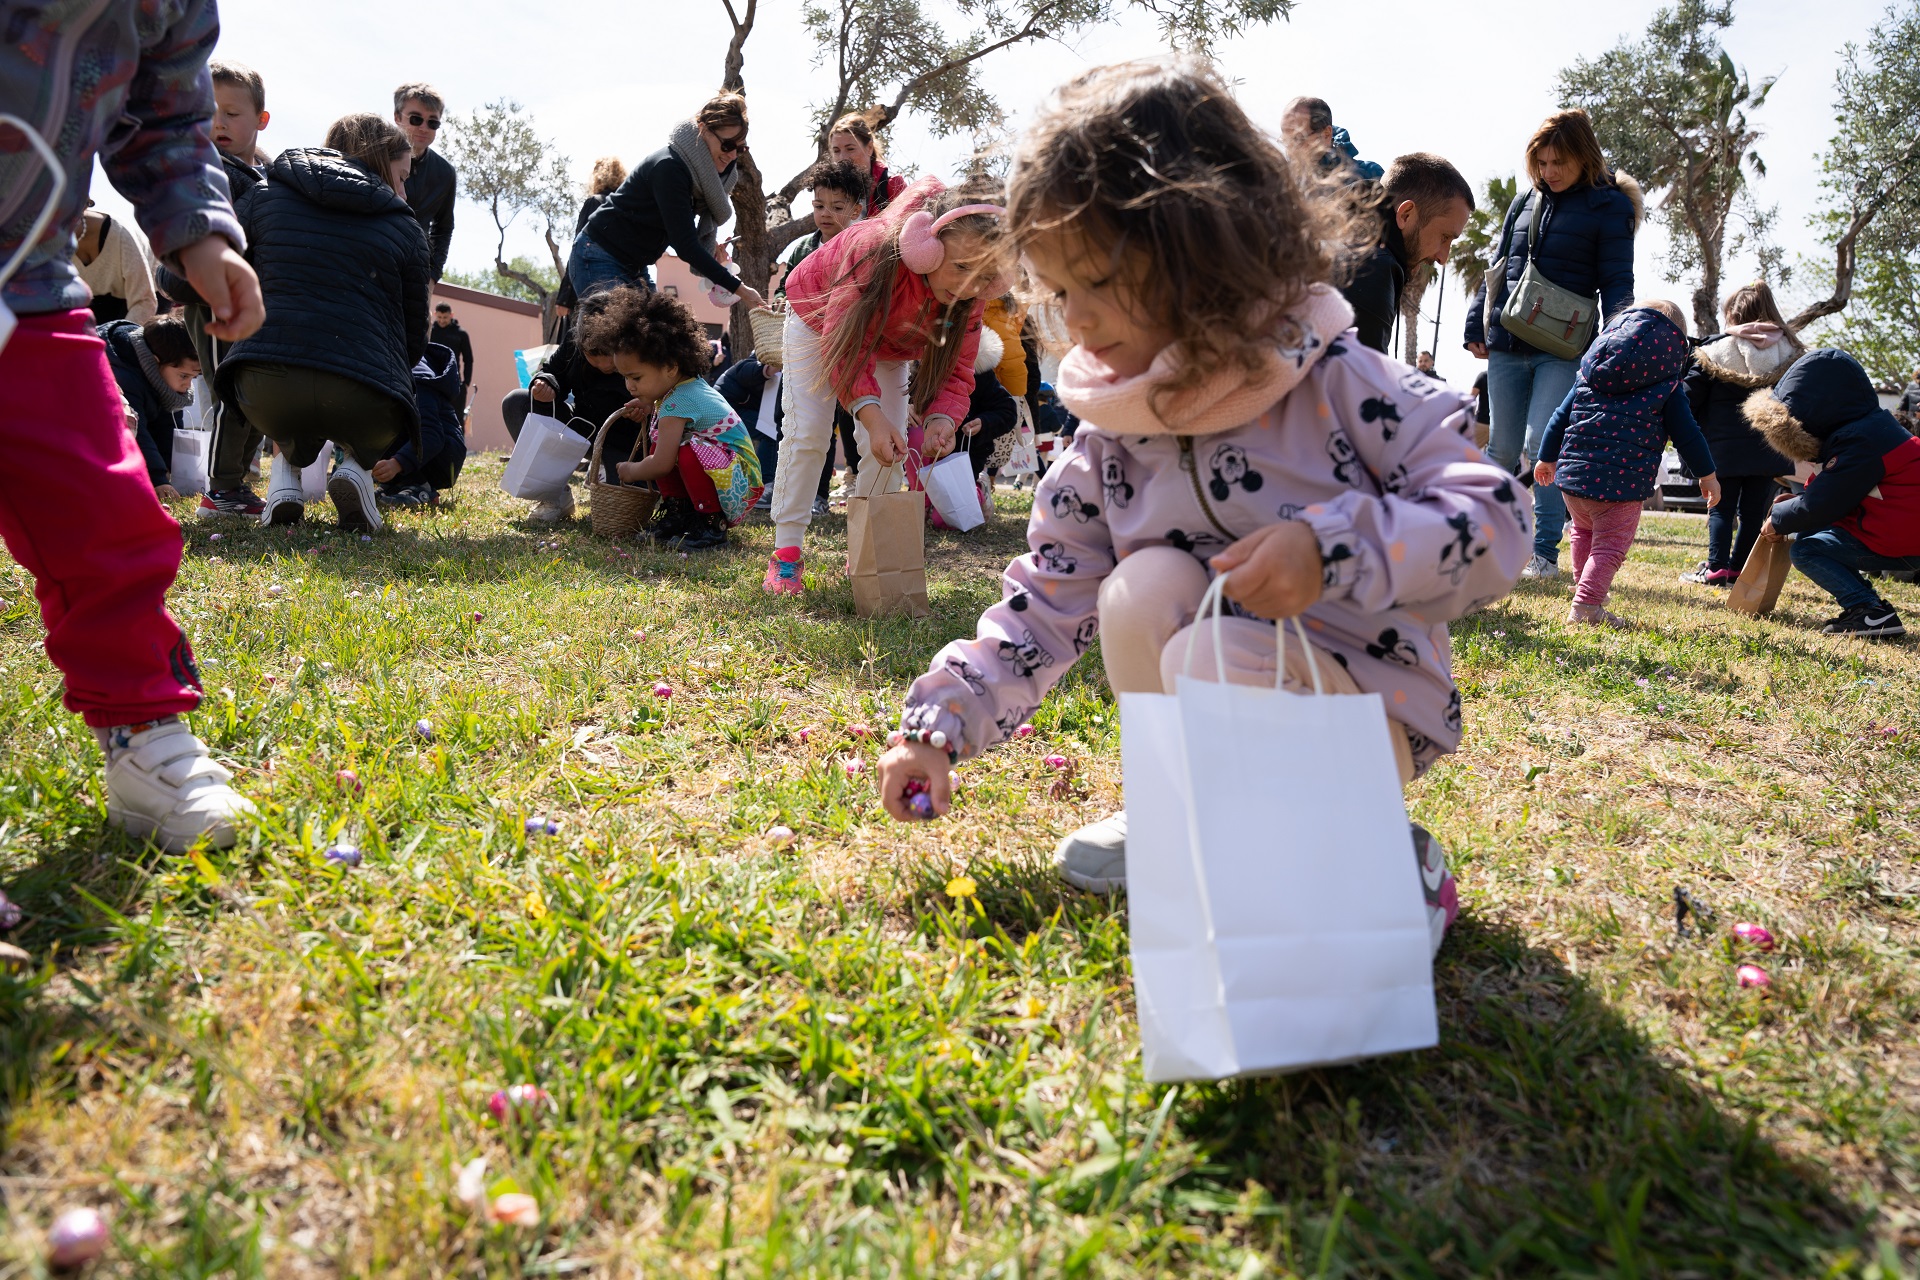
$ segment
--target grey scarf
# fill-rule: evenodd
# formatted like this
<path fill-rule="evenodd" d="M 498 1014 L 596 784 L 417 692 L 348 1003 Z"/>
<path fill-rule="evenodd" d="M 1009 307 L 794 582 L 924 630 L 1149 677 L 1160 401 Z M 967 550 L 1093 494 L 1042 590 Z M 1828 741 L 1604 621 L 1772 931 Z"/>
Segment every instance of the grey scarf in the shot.
<path fill-rule="evenodd" d="M 716 247 L 718 227 L 731 220 L 734 211 L 729 198 L 739 179 L 738 161 L 730 165 L 724 177 L 715 170 L 708 146 L 700 137 L 697 124 L 687 119 L 677 124 L 670 133 L 669 147 L 690 171 L 694 184 L 694 207 L 697 217 L 697 229 L 702 245 L 711 252 Z"/>
<path fill-rule="evenodd" d="M 140 333 L 132 333 L 130 339 L 145 378 L 166 407 L 176 413 L 192 403 L 192 393 L 178 393 L 167 385 L 160 367 Z"/>

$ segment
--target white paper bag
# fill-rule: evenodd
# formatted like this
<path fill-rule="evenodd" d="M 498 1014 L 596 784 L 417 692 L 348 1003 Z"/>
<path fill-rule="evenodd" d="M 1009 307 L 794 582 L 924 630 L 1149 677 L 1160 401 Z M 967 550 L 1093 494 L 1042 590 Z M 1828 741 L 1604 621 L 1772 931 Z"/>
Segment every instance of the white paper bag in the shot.
<path fill-rule="evenodd" d="M 1217 636 L 1224 573 L 1211 585 L 1197 616 L 1213 614 L 1218 684 L 1180 676 L 1176 695 L 1122 693 L 1123 766 L 1128 822 L 1127 872 L 1132 958 L 1146 1080 L 1156 1082 L 1277 1073 L 1435 1045 L 1439 1037 L 1432 986 L 1430 927 L 1383 702 L 1378 695 L 1330 696 L 1306 695 L 1227 684 Z M 1285 671 L 1283 632 L 1277 672 Z"/>
<path fill-rule="evenodd" d="M 972 470 L 970 455 L 962 448 L 934 463 L 920 468 L 918 475 L 932 505 L 949 528 L 964 532 L 980 526 L 985 521 L 977 481 Z"/>
<path fill-rule="evenodd" d="M 502 478 L 501 488 L 514 497 L 535 501 L 558 500 L 566 493 L 571 477 L 592 443 L 551 416 L 530 413 L 525 420 Z"/>
<path fill-rule="evenodd" d="M 173 486 L 183 497 L 205 492 L 208 484 L 208 470 L 212 432 L 195 425 L 183 425 L 176 428 L 173 435 L 170 479 Z M 183 413 L 183 424 L 193 412 L 193 406 Z"/>
<path fill-rule="evenodd" d="M 1013 444 L 1007 460 L 1001 469 L 1001 474 L 1008 478 L 1030 474 L 1038 474 L 1039 462 L 1030 406 L 1023 397 L 1015 397 L 1017 421 Z"/>
<path fill-rule="evenodd" d="M 318 502 L 327 496 L 327 486 L 334 457 L 335 445 L 330 441 L 325 444 L 314 462 L 301 470 L 300 481 L 304 499 L 308 502 Z"/>

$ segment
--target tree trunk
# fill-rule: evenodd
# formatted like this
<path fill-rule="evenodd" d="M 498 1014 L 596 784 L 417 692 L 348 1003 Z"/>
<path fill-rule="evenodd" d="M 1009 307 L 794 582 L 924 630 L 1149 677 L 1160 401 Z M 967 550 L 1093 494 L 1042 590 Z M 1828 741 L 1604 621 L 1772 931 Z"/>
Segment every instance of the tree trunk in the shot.
<path fill-rule="evenodd" d="M 1400 327 L 1402 335 L 1402 360 L 1409 365 L 1416 365 L 1420 347 L 1419 323 L 1420 319 L 1420 305 L 1433 277 L 1433 269 L 1431 263 L 1420 263 L 1410 273 L 1400 299 Z"/>
<path fill-rule="evenodd" d="M 1719 331 L 1718 311 L 1721 264 L 1717 253 L 1711 256 L 1703 253 L 1701 282 L 1693 291 L 1692 298 L 1696 336 L 1706 336 Z"/>

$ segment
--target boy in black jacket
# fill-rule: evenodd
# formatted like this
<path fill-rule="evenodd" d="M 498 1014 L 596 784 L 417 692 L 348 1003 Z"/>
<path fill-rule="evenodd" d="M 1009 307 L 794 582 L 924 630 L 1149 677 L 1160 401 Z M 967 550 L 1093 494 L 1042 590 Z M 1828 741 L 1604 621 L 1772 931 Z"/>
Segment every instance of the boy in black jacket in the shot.
<path fill-rule="evenodd" d="M 431 342 L 411 372 L 420 422 L 419 442 L 407 439 L 369 470 L 372 478 L 383 486 L 375 497 L 381 506 L 418 507 L 438 505 L 438 494 L 455 486 L 467 454 L 463 422 L 465 400 L 458 357 L 453 349 Z"/>
<path fill-rule="evenodd" d="M 191 402 L 191 383 L 202 371 L 187 325 L 175 314 L 158 315 L 141 326 L 122 319 L 98 326 L 99 337 L 106 343 L 108 363 L 134 421 L 132 425 L 155 493 L 164 503 L 176 500 L 181 496 L 171 483 L 173 438 L 180 411 Z"/>
<path fill-rule="evenodd" d="M 1773 388 L 1754 392 L 1744 406 L 1748 418 L 1777 452 L 1820 468 L 1802 494 L 1776 502 L 1760 534 L 1771 541 L 1798 534 L 1791 548 L 1792 564 L 1834 597 L 1844 612 L 1823 626 L 1823 633 L 1868 638 L 1900 636 L 1906 631 L 1897 611 L 1880 596 L 1862 571 L 1920 571 L 1920 445 L 1880 406 L 1868 375 L 1852 357 L 1834 348 L 1811 352 L 1792 366 Z"/>

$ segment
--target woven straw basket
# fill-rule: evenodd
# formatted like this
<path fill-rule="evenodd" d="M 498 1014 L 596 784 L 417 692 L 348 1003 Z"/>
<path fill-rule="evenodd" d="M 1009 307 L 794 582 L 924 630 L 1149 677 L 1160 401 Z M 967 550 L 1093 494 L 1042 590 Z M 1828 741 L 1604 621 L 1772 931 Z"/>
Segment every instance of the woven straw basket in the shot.
<path fill-rule="evenodd" d="M 750 309 L 749 317 L 754 343 L 754 354 L 764 363 L 782 364 L 784 315 L 764 307 Z"/>
<path fill-rule="evenodd" d="M 659 496 L 656 490 L 627 485 L 605 483 L 602 462 L 602 449 L 612 423 L 623 415 L 623 409 L 610 415 L 596 434 L 591 456 L 588 485 L 592 532 L 599 536 L 614 538 L 630 536 L 645 526 L 653 511 Z M 647 442 L 648 432 L 642 429 L 628 460 L 632 460 Z"/>

